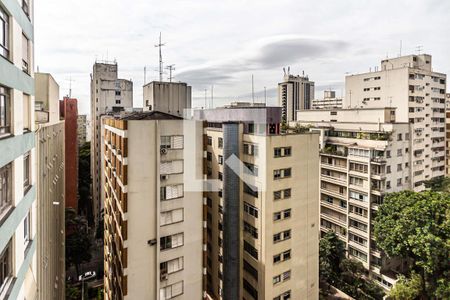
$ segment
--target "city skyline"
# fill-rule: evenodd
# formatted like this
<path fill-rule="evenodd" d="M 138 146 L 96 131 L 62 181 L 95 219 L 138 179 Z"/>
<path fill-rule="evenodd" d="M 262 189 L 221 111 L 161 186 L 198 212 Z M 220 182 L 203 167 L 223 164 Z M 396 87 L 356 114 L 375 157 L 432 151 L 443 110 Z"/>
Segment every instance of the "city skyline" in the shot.
<path fill-rule="evenodd" d="M 450 9 L 450 4 L 436 1 L 418 2 L 395 2 L 359 3 L 350 0 L 346 6 L 330 3 L 301 3 L 290 1 L 258 1 L 246 1 L 244 6 L 236 1 L 224 3 L 196 2 L 185 1 L 171 4 L 136 1 L 132 7 L 117 2 L 75 3 L 71 4 L 54 1 L 43 1 L 36 9 L 36 34 L 39 38 L 36 48 L 36 59 L 41 72 L 50 72 L 61 85 L 61 95 L 68 94 L 71 77 L 72 95 L 80 100 L 80 113 L 87 113 L 89 109 L 89 74 L 96 59 L 117 59 L 121 78 L 132 79 L 135 85 L 134 106 L 142 106 L 142 88 L 145 65 L 147 69 L 147 82 L 158 79 L 158 50 L 155 46 L 160 31 L 166 45 L 163 49 L 164 65 L 175 64 L 174 79 L 184 81 L 193 86 L 193 107 L 204 106 L 205 87 L 209 98 L 211 85 L 214 85 L 214 105 L 219 106 L 234 100 L 247 100 L 251 98 L 251 74 L 255 79 L 256 101 L 264 101 L 264 87 L 267 86 L 268 104 L 276 105 L 276 84 L 282 80 L 283 67 L 291 66 L 291 74 L 301 74 L 303 70 L 316 83 L 317 97 L 322 97 L 321 91 L 328 88 L 336 88 L 338 97 L 342 93 L 345 74 L 366 72 L 371 67 L 378 66 L 379 58 L 398 56 L 402 39 L 402 54 L 417 54 L 417 45 L 422 45 L 424 53 L 432 53 L 440 72 L 450 73 L 450 62 L 445 61 L 445 55 L 450 49 L 449 43 L 439 37 L 450 33 L 445 24 L 445 12 Z M 83 23 L 70 21 L 72 15 L 83 16 Z M 100 15 L 89 14 L 90 11 L 100 11 Z M 275 17 L 280 21 L 264 22 Z M 85 41 L 75 45 L 72 41 Z M 54 23 L 63 24 L 55 28 Z M 432 31 L 437 34 L 426 34 Z"/>

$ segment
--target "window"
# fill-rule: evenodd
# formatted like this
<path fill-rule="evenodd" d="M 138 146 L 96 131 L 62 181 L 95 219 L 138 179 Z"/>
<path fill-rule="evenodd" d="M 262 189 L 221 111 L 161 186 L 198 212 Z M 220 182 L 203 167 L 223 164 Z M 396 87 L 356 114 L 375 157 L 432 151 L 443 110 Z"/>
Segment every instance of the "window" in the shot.
<path fill-rule="evenodd" d="M 183 149 L 184 140 L 183 136 L 161 136 L 161 146 L 160 144 L 161 149 L 165 148 L 166 149 Z"/>
<path fill-rule="evenodd" d="M 255 176 L 258 176 L 258 167 L 255 165 L 250 163 L 246 163 L 245 161 L 244 166 L 244 173 L 247 174 Z"/>
<path fill-rule="evenodd" d="M 281 275 L 276 275 L 278 276 L 274 276 L 273 279 L 273 283 L 274 285 L 280 282 L 281 282 Z"/>
<path fill-rule="evenodd" d="M 244 250 L 244 251 L 251 255 L 251 256 L 257 260 L 258 258 L 258 250 L 249 243 L 248 242 L 244 240 L 244 246 L 243 244 Z"/>
<path fill-rule="evenodd" d="M 12 244 L 10 240 L 9 242 L 3 251 L 0 256 L 0 291 L 2 291 L 5 286 L 9 281 L 12 277 Z"/>
<path fill-rule="evenodd" d="M 10 89 L 2 86 L 0 86 L 0 136 L 4 134 L 8 134 L 11 130 L 10 125 L 11 127 L 11 115 L 10 108 L 11 104 L 10 93 Z"/>
<path fill-rule="evenodd" d="M 170 211 L 161 212 L 160 215 L 160 225 L 162 226 L 171 224 L 183 221 L 183 215 L 184 213 L 183 208 L 179 208 L 179 209 L 170 210 Z"/>
<path fill-rule="evenodd" d="M 115 93 L 116 96 L 121 96 L 121 91 L 120 90 L 116 90 Z M 119 99 L 119 101 L 120 101 L 120 100 Z"/>
<path fill-rule="evenodd" d="M 398 179 L 397 180 L 397 186 L 401 186 L 402 184 L 402 179 L 400 178 Z"/>
<path fill-rule="evenodd" d="M 1 168 L 0 169 L 0 215 L 1 215 L 10 208 L 12 207 L 12 165 L 11 163 Z"/>
<path fill-rule="evenodd" d="M 291 238 L 291 230 L 287 230 L 282 232 L 274 234 L 273 237 L 273 242 L 276 243 L 281 241 L 286 240 Z"/>
<path fill-rule="evenodd" d="M 183 281 L 181 281 L 165 287 L 164 287 L 160 289 L 160 299 L 163 300 L 171 299 L 183 294 Z"/>
<path fill-rule="evenodd" d="M 398 149 L 397 152 L 397 156 L 401 157 L 402 155 L 402 149 Z"/>
<path fill-rule="evenodd" d="M 252 144 L 244 143 L 244 148 L 243 146 L 244 151 L 244 155 L 245 154 L 253 156 L 258 156 L 258 146 L 256 144 Z"/>
<path fill-rule="evenodd" d="M 244 278 L 243 281 L 243 288 L 256 300 L 258 299 L 258 293 L 256 289 Z"/>
<path fill-rule="evenodd" d="M 244 259 L 243 262 L 243 266 L 245 271 L 251 275 L 257 282 L 258 280 L 258 272 L 256 268 L 255 268 L 248 262 Z"/>
<path fill-rule="evenodd" d="M 23 34 L 22 35 L 22 70 L 27 73 L 29 73 L 30 72 L 29 67 L 29 42 L 27 37 Z"/>
<path fill-rule="evenodd" d="M 402 171 L 402 164 L 398 164 L 397 167 L 397 171 Z"/>
<path fill-rule="evenodd" d="M 218 148 L 223 148 L 223 138 L 219 137 L 218 140 Z"/>
<path fill-rule="evenodd" d="M 31 0 L 22 0 L 22 8 L 24 12 L 29 19 L 30 16 L 30 8 L 29 1 Z"/>
<path fill-rule="evenodd" d="M 291 270 L 287 271 L 282 274 L 282 277 L 283 281 L 289 280 L 291 277 Z"/>
<path fill-rule="evenodd" d="M 244 212 L 256 218 L 258 218 L 258 209 L 252 205 L 244 201 Z"/>
<path fill-rule="evenodd" d="M 274 170 L 274 180 L 280 179 L 283 178 L 291 177 L 291 168 L 285 168 L 287 169 L 282 169 Z"/>
<path fill-rule="evenodd" d="M 178 174 L 183 173 L 183 160 L 175 160 L 171 161 L 165 161 L 160 163 L 160 174 L 163 175 Z"/>
<path fill-rule="evenodd" d="M 402 133 L 398 134 L 397 139 L 397 141 L 402 141 L 402 134 L 400 134 Z"/>
<path fill-rule="evenodd" d="M 26 193 L 31 187 L 30 168 L 31 167 L 30 160 L 30 153 L 28 153 L 24 155 L 23 170 L 23 176 L 24 183 L 23 181 L 24 193 Z"/>
<path fill-rule="evenodd" d="M 281 220 L 281 212 L 275 212 L 273 215 L 273 220 L 276 221 Z"/>
<path fill-rule="evenodd" d="M 367 262 L 367 254 L 364 253 L 351 247 L 349 247 L 348 250 L 349 254 L 359 259 L 365 261 L 363 262 Z"/>
<path fill-rule="evenodd" d="M 30 242 L 32 238 L 31 239 L 32 234 L 31 231 L 31 212 L 29 211 L 24 219 L 23 223 L 24 229 L 24 242 L 25 246 Z"/>
<path fill-rule="evenodd" d="M 278 254 L 277 254 L 273 256 L 273 263 L 275 264 L 279 262 L 284 261 L 291 259 L 291 251 L 290 249 Z"/>
<path fill-rule="evenodd" d="M 7 58 L 9 57 L 9 16 L 0 6 L 0 55 L 1 55 Z"/>
<path fill-rule="evenodd" d="M 291 216 L 291 209 L 286 209 L 283 213 L 283 215 L 284 219 L 292 217 Z"/>
<path fill-rule="evenodd" d="M 210 145 L 211 147 L 212 143 L 212 137 L 211 136 L 207 136 L 207 145 Z"/>
<path fill-rule="evenodd" d="M 389 174 L 391 173 L 391 166 L 387 166 L 386 169 L 386 173 Z"/>
<path fill-rule="evenodd" d="M 255 186 L 244 183 L 243 186 L 244 187 L 243 189 L 244 193 L 248 194 L 254 197 L 258 197 L 258 188 Z"/>
<path fill-rule="evenodd" d="M 160 250 L 163 250 L 170 249 L 178 247 L 183 246 L 184 242 L 184 235 L 183 233 L 179 233 L 173 235 L 161 237 L 160 240 Z"/>
<path fill-rule="evenodd" d="M 24 93 L 23 96 L 23 129 L 24 131 L 28 131 L 31 129 L 30 124 L 30 108 L 31 104 L 30 100 L 30 96 Z"/>
<path fill-rule="evenodd" d="M 160 263 L 160 271 L 161 277 L 164 275 L 171 274 L 179 271 L 183 269 L 184 265 L 184 259 L 183 257 L 179 257 L 174 259 Z"/>
<path fill-rule="evenodd" d="M 168 200 L 183 197 L 183 184 L 180 184 L 176 185 L 171 185 L 163 187 L 161 187 L 161 194 L 160 196 L 161 200 Z"/>
<path fill-rule="evenodd" d="M 282 281 L 286 281 L 290 279 L 291 277 L 291 270 L 287 270 L 289 271 L 284 272 L 281 274 L 273 277 L 273 283 L 274 285 L 281 282 Z"/>
<path fill-rule="evenodd" d="M 218 163 L 221 165 L 223 165 L 223 156 L 222 155 L 218 155 Z"/>
<path fill-rule="evenodd" d="M 291 291 L 289 290 L 274 298 L 272 299 L 275 300 L 287 300 L 291 299 Z"/>
<path fill-rule="evenodd" d="M 211 152 L 207 152 L 207 161 L 212 161 L 212 153 Z"/>
<path fill-rule="evenodd" d="M 278 148 L 274 148 L 274 157 L 276 158 L 280 157 L 291 156 L 291 147 L 276 147 Z"/>
<path fill-rule="evenodd" d="M 245 232 L 249 233 L 253 238 L 258 239 L 258 232 L 257 228 L 256 228 L 250 224 L 244 221 L 243 223 L 244 231 Z"/>
<path fill-rule="evenodd" d="M 115 102 L 117 104 L 121 104 L 121 100 L 120 99 L 116 99 Z"/>

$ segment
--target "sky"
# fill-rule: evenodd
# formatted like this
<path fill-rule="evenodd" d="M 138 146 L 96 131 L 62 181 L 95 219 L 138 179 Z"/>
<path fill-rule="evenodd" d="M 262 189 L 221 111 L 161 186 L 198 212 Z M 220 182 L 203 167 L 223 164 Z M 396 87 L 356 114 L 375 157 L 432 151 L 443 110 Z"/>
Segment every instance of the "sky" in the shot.
<path fill-rule="evenodd" d="M 88 115 L 90 98 L 90 75 L 95 60 L 117 60 L 120 78 L 131 79 L 134 84 L 134 107 L 142 107 L 142 86 L 144 82 L 144 66 L 147 70 L 147 82 L 158 79 L 159 58 L 157 45 L 160 32 L 165 45 L 162 49 L 164 66 L 175 64 L 174 81 L 184 81 L 193 86 L 193 107 L 205 106 L 205 88 L 207 105 L 211 105 L 211 89 L 213 85 L 214 106 L 224 105 L 232 101 L 251 101 L 252 79 L 253 74 L 256 102 L 264 102 L 264 88 L 267 88 L 267 104 L 277 105 L 277 85 L 283 78 L 283 67 L 290 67 L 292 75 L 305 73 L 316 84 L 316 98 L 320 98 L 324 89 L 335 89 L 338 97 L 342 94 L 346 74 L 362 73 L 379 66 L 381 58 L 398 57 L 402 43 L 402 54 L 417 54 L 417 46 L 422 46 L 422 52 L 433 55 L 433 71 L 450 74 L 450 1 L 434 0 L 340 0 L 275 0 L 68 0 L 38 0 L 35 6 L 35 68 L 52 74 L 60 86 L 60 96 L 68 95 L 71 86 L 72 96 L 79 100 L 79 113 Z"/>

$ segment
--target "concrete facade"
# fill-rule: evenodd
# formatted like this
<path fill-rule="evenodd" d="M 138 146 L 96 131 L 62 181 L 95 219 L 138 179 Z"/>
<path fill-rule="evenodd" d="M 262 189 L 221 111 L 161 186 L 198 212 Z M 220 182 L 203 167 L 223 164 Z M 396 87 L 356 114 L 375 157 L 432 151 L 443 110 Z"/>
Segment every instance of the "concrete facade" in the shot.
<path fill-rule="evenodd" d="M 413 187 L 416 191 L 424 189 L 423 182 L 433 178 L 445 175 L 445 155 L 446 149 L 445 130 L 446 75 L 432 71 L 432 55 L 423 54 L 421 55 L 409 55 L 391 59 L 386 59 L 381 62 L 381 67 L 373 72 L 347 76 L 345 86 L 346 93 L 343 108 L 363 108 L 396 107 L 396 121 L 412 124 L 414 132 L 412 133 L 413 151 L 417 154 L 412 157 L 412 165 L 423 166 L 414 173 Z"/>
<path fill-rule="evenodd" d="M 0 258 L 2 270 L 0 280 L 0 299 L 35 299 L 37 295 L 37 259 L 36 255 L 37 233 L 36 171 L 35 166 L 36 157 L 34 132 L 35 128 L 33 111 L 34 103 L 34 44 L 33 27 L 34 17 L 33 13 L 34 1 L 30 1 L 27 6 L 18 1 L 0 0 L 0 24 L 3 37 L 0 48 L 0 189 Z"/>
<path fill-rule="evenodd" d="M 119 117 L 103 117 L 104 142 L 105 202 L 105 299 L 199 299 L 203 298 L 204 221 L 204 204 L 202 187 L 203 155 L 202 148 L 197 151 L 190 149 L 202 143 L 203 122 L 186 121 L 171 115 L 154 111 L 149 112 L 125 114 Z"/>
<path fill-rule="evenodd" d="M 87 115 L 78 115 L 77 122 L 77 129 L 78 141 L 78 145 L 80 146 L 87 142 Z"/>
<path fill-rule="evenodd" d="M 323 99 L 316 99 L 312 100 L 312 101 L 311 109 L 325 109 L 342 108 L 343 106 L 343 99 L 341 98 L 337 98 L 336 96 L 336 92 L 331 90 L 326 90 L 328 91 L 324 91 L 324 95 Z"/>
<path fill-rule="evenodd" d="M 96 62 L 93 67 L 93 71 L 91 75 L 91 111 L 90 115 L 91 119 L 90 123 L 91 129 L 91 166 L 92 188 L 93 213 L 96 227 L 101 217 L 101 212 L 103 208 L 103 201 L 102 180 L 101 176 L 102 172 L 101 142 L 101 116 L 111 112 L 117 112 L 132 108 L 133 104 L 133 82 L 118 78 L 118 67 L 117 63 L 102 62 Z"/>
<path fill-rule="evenodd" d="M 37 184 L 37 228 L 40 237 L 37 242 L 37 265 L 38 299 L 65 299 L 65 293 L 65 188 L 65 129 L 64 120 L 60 120 L 59 113 L 59 86 L 50 74 L 35 73 L 36 85 L 36 103 L 40 103 L 36 112 L 36 156 Z M 49 118 L 41 118 L 37 116 L 46 116 Z"/>
<path fill-rule="evenodd" d="M 279 107 L 240 107 L 195 111 L 194 118 L 203 118 L 207 125 L 205 129 L 206 155 L 205 174 L 209 184 L 217 188 L 205 191 L 207 207 L 206 223 L 207 229 L 206 287 L 208 295 L 213 299 L 318 299 L 318 277 L 319 207 L 318 203 L 319 173 L 318 134 L 280 134 L 280 124 L 281 115 Z M 236 167 L 232 160 L 236 158 L 244 164 Z M 231 264 L 235 259 L 238 263 L 235 267 Z M 230 176 L 230 167 L 234 174 Z M 239 179 L 236 184 L 236 173 Z"/>
<path fill-rule="evenodd" d="M 76 211 L 78 208 L 78 141 L 77 126 L 78 112 L 77 99 L 65 97 L 60 102 L 61 112 L 61 116 L 65 121 L 65 173 L 65 201 L 66 207 L 74 208 Z"/>
<path fill-rule="evenodd" d="M 144 103 L 143 104 L 144 111 L 153 110 L 170 114 L 177 116 L 184 117 L 184 109 L 188 109 L 191 108 L 191 99 L 192 95 L 191 86 L 189 86 L 185 83 L 179 82 L 165 82 L 153 81 L 143 86 Z"/>
<path fill-rule="evenodd" d="M 290 122 L 296 120 L 296 110 L 308 110 L 312 108 L 312 101 L 314 98 L 314 82 L 309 80 L 308 76 L 296 76 L 289 74 L 285 74 L 283 82 L 278 84 L 278 105 L 282 107 L 282 116 L 283 122 Z"/>

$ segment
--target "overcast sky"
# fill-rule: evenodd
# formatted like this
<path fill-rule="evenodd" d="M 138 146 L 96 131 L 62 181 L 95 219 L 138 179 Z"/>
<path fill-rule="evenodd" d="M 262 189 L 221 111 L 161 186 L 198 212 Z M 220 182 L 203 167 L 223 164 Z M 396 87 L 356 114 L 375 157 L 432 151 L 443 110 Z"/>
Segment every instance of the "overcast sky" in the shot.
<path fill-rule="evenodd" d="M 119 77 L 134 80 L 134 106 L 142 106 L 142 87 L 144 79 L 144 66 L 147 66 L 147 81 L 158 79 L 158 49 L 154 47 L 161 31 L 166 46 L 162 48 L 164 65 L 175 64 L 175 81 L 184 81 L 193 86 L 194 107 L 204 106 L 205 88 L 209 99 L 211 86 L 214 85 L 214 105 L 220 105 L 237 100 L 249 100 L 251 96 L 251 75 L 254 74 L 255 89 L 258 101 L 264 101 L 263 91 L 266 86 L 269 104 L 276 104 L 276 88 L 283 75 L 283 67 L 291 66 L 291 73 L 305 72 L 316 84 L 316 95 L 321 96 L 324 88 L 334 88 L 340 96 L 346 73 L 366 72 L 371 67 L 378 66 L 382 58 L 399 56 L 400 39 L 403 45 L 402 54 L 417 53 L 416 46 L 423 45 L 423 51 L 433 55 L 433 66 L 435 71 L 450 74 L 450 1 L 436 0 L 343 0 L 315 1 L 293 0 L 159 0 L 38 0 L 35 6 L 35 59 L 40 71 L 51 73 L 59 83 L 61 97 L 69 92 L 69 78 L 72 78 L 72 96 L 78 98 L 80 113 L 89 113 L 90 89 L 90 73 L 95 60 L 116 59 L 119 67 Z"/>

